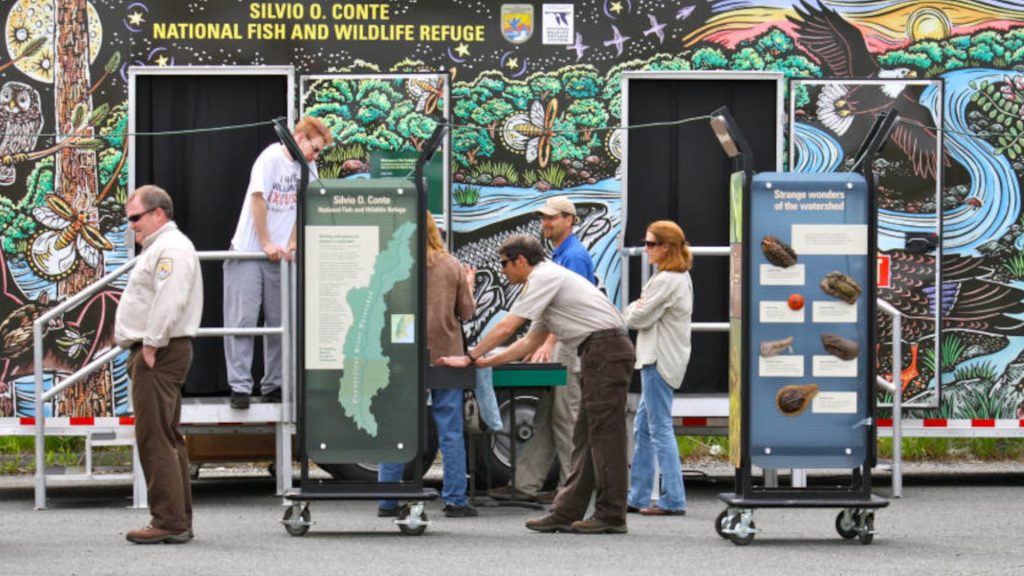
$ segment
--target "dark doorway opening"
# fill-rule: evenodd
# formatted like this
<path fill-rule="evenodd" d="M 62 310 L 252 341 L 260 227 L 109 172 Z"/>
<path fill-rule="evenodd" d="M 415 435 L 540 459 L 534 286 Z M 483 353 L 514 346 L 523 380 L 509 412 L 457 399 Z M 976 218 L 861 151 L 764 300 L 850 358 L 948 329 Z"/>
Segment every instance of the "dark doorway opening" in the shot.
<path fill-rule="evenodd" d="M 728 188 L 733 162 L 724 154 L 706 119 L 685 124 L 641 129 L 629 133 L 627 159 L 627 220 L 625 226 L 625 246 L 641 245 L 647 225 L 655 220 L 672 219 L 681 225 L 691 246 L 728 246 L 729 205 Z M 781 81 L 772 77 L 744 78 L 693 74 L 686 77 L 651 77 L 627 78 L 624 91 L 628 96 L 628 121 L 630 125 L 671 121 L 708 114 L 722 106 L 728 107 L 753 150 L 755 171 L 775 171 L 780 166 L 779 141 L 782 124 L 780 101 Z M 692 354 L 681 391 L 688 394 L 723 394 L 728 392 L 728 333 L 694 332 L 692 336 Z M 728 322 L 729 266 L 728 256 L 696 257 L 691 275 L 694 286 L 694 322 Z M 628 272 L 630 291 L 627 302 L 638 298 L 642 287 L 639 258 L 633 258 Z"/>
<path fill-rule="evenodd" d="M 289 77 L 284 74 L 233 74 L 227 69 L 212 73 L 135 75 L 135 132 L 161 132 L 265 122 L 258 127 L 164 136 L 136 136 L 134 155 L 134 186 L 151 183 L 165 188 L 175 202 L 175 220 L 200 251 L 228 250 L 248 183 L 252 163 L 263 149 L 276 138 L 269 120 L 288 116 L 289 98 Z M 184 389 L 186 395 L 220 395 L 228 393 L 222 338 L 200 338 L 195 341 L 193 364 Z M 205 289 L 202 325 L 209 327 L 223 326 L 222 299 L 222 261 L 203 262 L 202 269 Z M 257 340 L 254 367 L 256 383 L 262 375 L 262 345 Z"/>

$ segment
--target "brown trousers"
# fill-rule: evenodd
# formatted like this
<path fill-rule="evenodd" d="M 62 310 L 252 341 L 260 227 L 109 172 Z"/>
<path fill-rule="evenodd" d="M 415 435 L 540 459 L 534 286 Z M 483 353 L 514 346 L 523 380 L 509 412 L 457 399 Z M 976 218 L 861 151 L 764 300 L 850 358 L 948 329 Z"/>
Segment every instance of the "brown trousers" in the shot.
<path fill-rule="evenodd" d="M 134 410 L 136 442 L 147 486 L 152 527 L 178 532 L 192 529 L 192 502 L 187 448 L 179 429 L 181 413 L 181 389 L 192 361 L 192 340 L 188 338 L 171 339 L 166 347 L 158 349 L 154 368 L 149 368 L 143 359 L 141 345 L 133 348 L 128 361 L 129 374 L 132 381 L 131 393 Z"/>
<path fill-rule="evenodd" d="M 552 512 L 569 520 L 578 520 L 584 517 L 592 495 L 596 491 L 594 517 L 611 524 L 625 524 L 629 475 L 627 453 L 626 406 L 628 388 L 633 370 L 634 348 L 627 335 L 612 335 L 607 337 L 593 338 L 584 345 L 580 372 L 581 402 L 573 433 L 573 445 L 570 474 L 553 503 Z"/>

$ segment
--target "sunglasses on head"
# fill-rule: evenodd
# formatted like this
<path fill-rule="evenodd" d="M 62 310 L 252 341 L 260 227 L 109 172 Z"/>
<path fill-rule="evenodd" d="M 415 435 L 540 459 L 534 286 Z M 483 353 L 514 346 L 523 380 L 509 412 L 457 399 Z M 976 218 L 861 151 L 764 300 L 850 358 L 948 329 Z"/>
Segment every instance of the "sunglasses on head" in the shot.
<path fill-rule="evenodd" d="M 137 214 L 127 216 L 127 220 L 131 223 L 135 223 L 139 221 L 143 217 L 147 214 L 154 211 L 157 207 L 154 207 Z"/>

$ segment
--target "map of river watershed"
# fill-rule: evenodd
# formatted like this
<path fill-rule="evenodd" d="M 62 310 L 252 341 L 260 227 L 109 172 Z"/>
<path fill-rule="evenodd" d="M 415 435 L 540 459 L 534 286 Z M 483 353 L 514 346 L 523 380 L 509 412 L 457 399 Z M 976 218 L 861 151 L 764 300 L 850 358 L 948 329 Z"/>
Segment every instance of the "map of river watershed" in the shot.
<path fill-rule="evenodd" d="M 340 380 L 338 399 L 346 416 L 351 417 L 358 427 L 373 437 L 377 436 L 378 423 L 370 408 L 375 396 L 390 384 L 390 359 L 384 355 L 381 338 L 391 334 L 391 327 L 387 325 L 387 310 L 385 298 L 397 283 L 409 278 L 413 271 L 414 260 L 410 246 L 417 227 L 414 222 L 407 222 L 399 226 L 383 251 L 378 254 L 372 266 L 372 272 L 367 287 L 352 287 L 345 296 L 353 319 L 344 336 L 343 351 L 343 374 Z"/>

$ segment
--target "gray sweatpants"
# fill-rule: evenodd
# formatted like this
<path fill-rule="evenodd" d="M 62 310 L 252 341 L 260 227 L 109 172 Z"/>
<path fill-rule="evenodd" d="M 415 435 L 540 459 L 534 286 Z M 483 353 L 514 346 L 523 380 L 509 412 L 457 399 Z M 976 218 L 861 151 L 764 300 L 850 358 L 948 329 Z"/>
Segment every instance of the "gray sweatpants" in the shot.
<path fill-rule="evenodd" d="M 265 326 L 276 327 L 281 325 L 280 264 L 275 262 L 228 260 L 223 264 L 224 293 L 223 304 L 224 326 L 229 328 L 242 327 L 256 327 L 262 306 Z M 254 337 L 229 336 L 224 339 L 225 358 L 229 385 L 232 391 L 251 394 L 253 389 L 252 365 Z M 263 336 L 264 352 L 264 374 L 261 384 L 262 395 L 280 388 L 282 379 L 281 346 L 280 336 Z"/>

